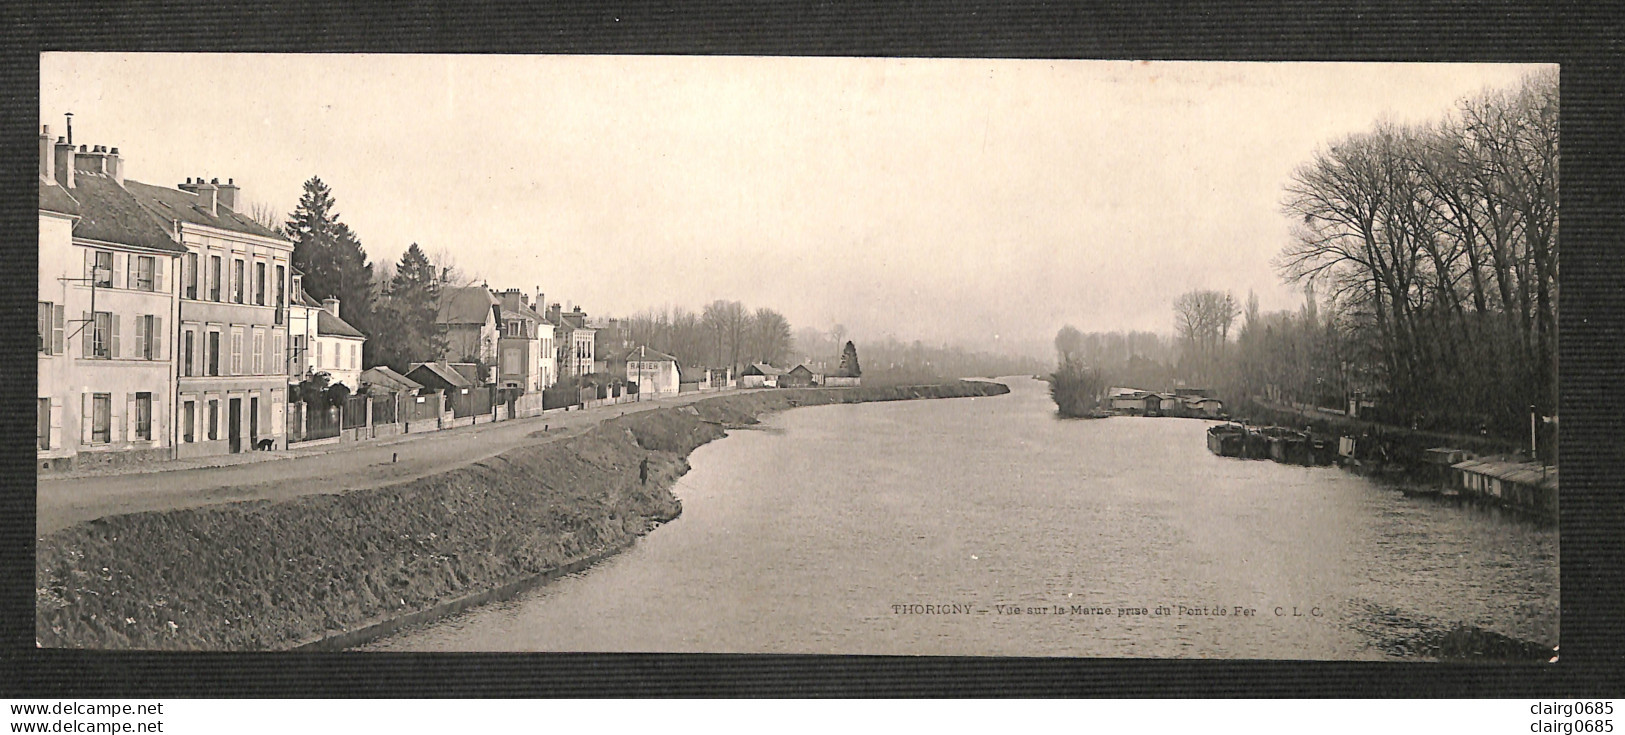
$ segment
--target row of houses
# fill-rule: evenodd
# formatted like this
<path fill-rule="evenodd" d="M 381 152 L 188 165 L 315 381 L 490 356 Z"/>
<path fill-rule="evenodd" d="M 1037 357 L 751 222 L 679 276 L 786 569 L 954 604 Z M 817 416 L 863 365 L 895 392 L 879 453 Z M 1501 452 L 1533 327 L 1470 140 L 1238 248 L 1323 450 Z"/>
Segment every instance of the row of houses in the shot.
<path fill-rule="evenodd" d="M 857 387 L 861 382 L 860 377 L 828 374 L 813 371 L 805 363 L 789 369 L 779 368 L 766 363 L 752 363 L 742 370 L 740 376 L 740 387 L 748 388 L 757 387 Z"/>
<path fill-rule="evenodd" d="M 317 303 L 302 291 L 301 276 L 291 265 L 293 243 L 238 211 L 241 192 L 233 180 L 193 178 L 170 188 L 127 179 L 119 148 L 72 144 L 71 117 L 66 135 L 53 137 L 47 125 L 39 134 L 39 208 L 37 452 L 41 470 L 230 453 L 284 440 L 289 377 L 320 369 L 357 388 L 364 337 L 339 317 L 339 302 Z"/>
<path fill-rule="evenodd" d="M 1107 405 L 1114 412 L 1129 415 L 1219 418 L 1225 415 L 1223 401 L 1207 394 L 1206 389 L 1192 388 L 1180 388 L 1172 392 L 1156 392 L 1118 387 L 1108 390 Z"/>
<path fill-rule="evenodd" d="M 689 389 L 731 387 L 732 373 L 700 368 L 685 378 L 671 355 L 623 343 L 599 355 L 597 328 L 579 306 L 568 309 L 515 289 L 496 291 L 485 285 L 443 288 L 437 319 L 448 342 L 440 361 L 414 365 L 406 375 L 363 365 L 366 335 L 344 319 L 339 299 L 313 300 L 293 262 L 293 242 L 239 210 L 244 201 L 234 179 L 191 177 L 171 188 L 127 179 L 119 148 L 73 144 L 71 115 L 63 136 L 42 125 L 39 137 L 39 252 L 37 454 L 41 471 L 285 448 L 290 443 L 350 428 L 350 423 L 406 415 L 407 402 L 427 413 L 451 411 L 452 395 L 486 395 L 487 403 L 541 407 L 541 393 L 565 380 L 577 386 L 594 374 L 614 382 L 612 396 L 659 397 Z M 329 407 L 300 405 L 297 388 L 319 378 L 344 387 Z M 371 393 L 392 397 L 355 402 L 345 411 L 344 396 Z M 607 398 L 583 393 L 576 403 Z M 329 409 L 343 417 L 326 424 Z"/>

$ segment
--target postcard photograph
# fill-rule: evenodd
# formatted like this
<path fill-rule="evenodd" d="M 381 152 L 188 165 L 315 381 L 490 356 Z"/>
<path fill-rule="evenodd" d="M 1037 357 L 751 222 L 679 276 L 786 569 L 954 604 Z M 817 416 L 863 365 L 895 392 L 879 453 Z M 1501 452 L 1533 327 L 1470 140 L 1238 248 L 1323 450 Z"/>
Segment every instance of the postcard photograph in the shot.
<path fill-rule="evenodd" d="M 1548 663 L 1559 657 L 1558 304 L 1559 83 L 1557 65 L 691 56 L 45 53 L 40 57 L 35 642 L 41 648 L 216 651 L 625 652 Z"/>

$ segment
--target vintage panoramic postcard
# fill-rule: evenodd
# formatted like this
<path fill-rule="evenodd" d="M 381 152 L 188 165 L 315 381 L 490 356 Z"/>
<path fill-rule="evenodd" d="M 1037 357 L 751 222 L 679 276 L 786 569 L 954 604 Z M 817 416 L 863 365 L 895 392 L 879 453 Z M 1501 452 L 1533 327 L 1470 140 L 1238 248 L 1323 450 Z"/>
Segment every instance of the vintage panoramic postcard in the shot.
<path fill-rule="evenodd" d="M 1555 65 L 724 57 L 47 53 L 40 58 L 36 634 L 39 647 L 104 649 L 786 653 L 1260 659 L 1553 661 L 1559 637 L 1556 333 L 1559 88 Z"/>

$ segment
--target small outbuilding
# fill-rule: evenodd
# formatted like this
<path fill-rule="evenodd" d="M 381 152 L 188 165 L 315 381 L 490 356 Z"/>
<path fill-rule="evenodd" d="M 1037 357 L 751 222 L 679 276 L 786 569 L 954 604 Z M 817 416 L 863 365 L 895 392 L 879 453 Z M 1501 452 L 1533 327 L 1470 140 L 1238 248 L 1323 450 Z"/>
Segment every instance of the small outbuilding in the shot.
<path fill-rule="evenodd" d="M 779 378 L 779 387 L 811 387 L 819 384 L 819 376 L 811 371 L 805 364 L 792 368 Z"/>
<path fill-rule="evenodd" d="M 765 387 L 777 387 L 779 378 L 786 372 L 782 369 L 765 363 L 752 363 L 741 371 L 740 378 L 740 387 L 744 388 Z"/>

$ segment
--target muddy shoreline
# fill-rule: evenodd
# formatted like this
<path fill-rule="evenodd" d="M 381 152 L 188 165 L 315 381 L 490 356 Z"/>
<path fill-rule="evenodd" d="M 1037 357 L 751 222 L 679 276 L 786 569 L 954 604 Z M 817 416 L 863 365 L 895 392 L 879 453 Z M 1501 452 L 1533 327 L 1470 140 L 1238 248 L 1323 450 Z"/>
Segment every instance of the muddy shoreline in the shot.
<path fill-rule="evenodd" d="M 995 395 L 1009 392 L 1001 383 L 959 381 L 937 385 L 737 392 L 679 406 L 610 418 L 580 436 L 518 448 L 444 473 L 378 488 L 276 501 L 251 501 L 107 517 L 54 532 L 36 541 L 36 643 L 43 647 L 157 650 L 267 650 L 342 647 L 517 591 L 612 554 L 682 511 L 669 487 L 688 470 L 687 457 L 695 448 L 724 435 L 727 427 L 754 424 L 762 414 L 807 405 Z M 648 460 L 649 482 L 639 482 L 639 467 Z"/>

